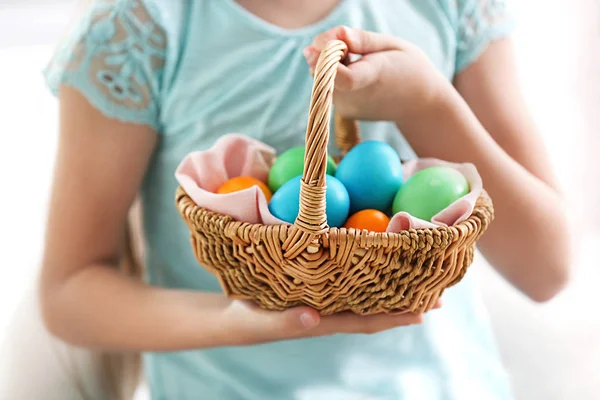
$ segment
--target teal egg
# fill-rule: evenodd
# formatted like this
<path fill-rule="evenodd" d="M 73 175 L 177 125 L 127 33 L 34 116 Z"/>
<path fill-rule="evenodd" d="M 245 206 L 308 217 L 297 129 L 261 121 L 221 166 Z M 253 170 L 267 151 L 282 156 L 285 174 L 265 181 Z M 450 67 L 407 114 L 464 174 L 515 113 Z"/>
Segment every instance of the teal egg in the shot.
<path fill-rule="evenodd" d="M 407 180 L 397 194 L 393 203 L 393 210 L 394 214 L 402 211 L 406 212 L 415 217 L 428 221 L 434 216 L 460 198 L 469 193 L 469 184 L 466 178 L 458 171 L 452 168 L 446 167 L 431 167 L 420 171 L 416 173 Z"/>
<path fill-rule="evenodd" d="M 391 208 L 394 197 L 403 183 L 403 173 L 401 161 L 396 151 L 387 143 L 379 141 L 367 141 L 357 145 L 349 151 L 339 164 L 335 175 L 346 187 L 350 196 L 352 213 L 366 209 L 374 209 L 385 212 Z"/>
<path fill-rule="evenodd" d="M 288 223 L 294 223 L 299 212 L 300 186 L 301 176 L 297 176 L 283 184 L 283 185 L 273 196 L 269 204 L 269 211 L 276 217 Z M 343 184 L 333 176 L 327 175 L 326 180 L 327 187 L 326 196 L 326 210 L 328 225 L 331 227 L 342 227 L 349 215 L 350 203 L 350 199 L 347 191 Z"/>
<path fill-rule="evenodd" d="M 305 151 L 305 147 L 299 146 L 290 149 L 281 154 L 276 160 L 269 172 L 268 183 L 270 189 L 275 192 L 287 182 L 293 178 L 303 174 Z M 334 175 L 336 170 L 336 163 L 329 155 L 327 163 L 327 168 L 326 173 L 330 175 Z"/>

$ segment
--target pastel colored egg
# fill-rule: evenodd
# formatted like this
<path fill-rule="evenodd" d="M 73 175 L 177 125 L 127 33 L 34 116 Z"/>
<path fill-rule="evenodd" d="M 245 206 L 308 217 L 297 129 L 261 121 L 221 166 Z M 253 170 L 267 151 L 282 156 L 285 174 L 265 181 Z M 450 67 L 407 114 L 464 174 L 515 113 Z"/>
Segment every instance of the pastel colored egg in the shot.
<path fill-rule="evenodd" d="M 301 176 L 297 176 L 284 184 L 273 196 L 269 205 L 269 209 L 274 216 L 288 223 L 294 223 L 299 212 L 300 186 Z M 331 227 L 341 227 L 348 217 L 350 205 L 350 199 L 347 191 L 343 184 L 333 176 L 327 175 L 326 180 L 327 187 L 326 194 L 326 210 L 328 225 Z"/>
<path fill-rule="evenodd" d="M 352 213 L 366 209 L 373 209 L 385 212 L 391 207 L 395 196 L 403 182 L 403 173 L 401 161 L 395 150 L 389 144 L 379 141 L 367 141 L 359 144 L 349 151 L 339 164 L 336 172 L 336 176 L 348 190 L 350 196 Z"/>
<path fill-rule="evenodd" d="M 390 219 L 386 214 L 378 210 L 367 209 L 358 212 L 354 214 L 346 221 L 345 226 L 347 228 L 353 228 L 359 230 L 366 230 L 374 232 L 386 232 Z"/>
<path fill-rule="evenodd" d="M 285 183 L 293 178 L 303 174 L 305 151 L 305 147 L 301 146 L 292 148 L 279 155 L 269 172 L 268 184 L 270 189 L 275 192 L 281 188 Z M 329 155 L 327 163 L 327 168 L 326 173 L 333 176 L 336 170 L 336 163 Z"/>
<path fill-rule="evenodd" d="M 469 193 L 469 184 L 466 178 L 458 171 L 452 168 L 439 166 L 424 169 L 416 173 L 407 180 L 397 194 L 394 200 L 393 207 L 393 212 L 397 213 L 402 211 L 406 212 L 415 217 L 428 221 L 434 216 L 460 198 Z"/>
<path fill-rule="evenodd" d="M 267 201 L 271 201 L 272 193 L 268 186 L 263 182 L 253 177 L 245 176 L 238 176 L 230 179 L 217 189 L 216 194 L 225 194 L 239 191 L 244 190 L 250 188 L 254 186 L 258 186 L 260 190 L 264 193 Z"/>

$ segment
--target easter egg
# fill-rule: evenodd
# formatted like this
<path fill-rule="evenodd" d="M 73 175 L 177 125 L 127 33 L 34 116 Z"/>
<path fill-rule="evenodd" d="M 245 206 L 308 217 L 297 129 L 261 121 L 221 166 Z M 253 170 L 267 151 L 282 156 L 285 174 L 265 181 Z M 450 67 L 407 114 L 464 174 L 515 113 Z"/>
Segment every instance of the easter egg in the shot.
<path fill-rule="evenodd" d="M 367 141 L 359 144 L 349 151 L 339 164 L 335 176 L 342 182 L 349 192 L 351 203 L 351 213 L 366 209 L 372 209 L 386 211 L 391 207 L 394 197 L 402 185 L 403 177 L 401 160 L 395 150 L 386 143 L 378 141 Z"/>
<path fill-rule="evenodd" d="M 228 180 L 221 186 L 217 189 L 216 194 L 225 194 L 239 191 L 244 190 L 250 188 L 257 185 L 264 194 L 268 202 L 271 199 L 272 195 L 271 191 L 265 183 L 253 177 L 245 176 L 239 176 Z"/>
<path fill-rule="evenodd" d="M 386 214 L 378 210 L 365 209 L 354 214 L 346 221 L 344 226 L 347 228 L 353 228 L 359 230 L 366 230 L 374 232 L 386 232 L 390 219 Z"/>
<path fill-rule="evenodd" d="M 292 148 L 279 155 L 269 172 L 268 184 L 271 190 L 275 192 L 289 180 L 303 174 L 304 164 L 305 148 L 301 146 Z M 326 174 L 334 175 L 336 170 L 336 162 L 330 157 L 328 157 Z"/>
<path fill-rule="evenodd" d="M 297 176 L 284 184 L 273 196 L 269 205 L 269 209 L 274 216 L 288 223 L 294 223 L 299 212 L 300 186 L 301 176 Z M 341 227 L 348 217 L 350 205 L 350 199 L 347 191 L 343 184 L 333 176 L 327 175 L 326 180 L 327 187 L 326 194 L 326 214 L 329 227 Z"/>
<path fill-rule="evenodd" d="M 435 215 L 460 198 L 469 193 L 469 184 L 466 178 L 457 170 L 447 167 L 430 167 L 422 170 L 416 173 L 407 180 L 397 194 L 394 200 L 393 207 L 393 212 L 397 213 L 402 211 L 406 212 L 415 217 L 428 221 Z"/>

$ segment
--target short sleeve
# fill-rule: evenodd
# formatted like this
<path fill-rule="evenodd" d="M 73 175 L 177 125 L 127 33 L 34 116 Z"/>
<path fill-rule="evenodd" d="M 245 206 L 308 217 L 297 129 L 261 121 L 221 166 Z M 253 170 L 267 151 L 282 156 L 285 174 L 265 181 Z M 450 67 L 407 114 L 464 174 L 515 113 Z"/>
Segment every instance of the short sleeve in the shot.
<path fill-rule="evenodd" d="M 90 103 L 108 117 L 126 122 L 148 125 L 160 132 L 159 119 L 162 75 L 165 63 L 166 45 L 166 35 L 155 20 L 142 0 L 96 0 L 86 12 L 73 33 L 60 46 L 44 72 L 47 83 L 54 94 L 58 94 L 61 85 L 67 85 L 76 89 L 86 97 Z"/>
<path fill-rule="evenodd" d="M 514 27 L 514 19 L 508 7 L 506 0 L 452 0 L 456 2 L 457 12 L 457 26 L 456 30 L 457 34 L 456 73 L 460 72 L 476 60 L 493 40 L 499 39 L 508 36 L 512 31 Z"/>

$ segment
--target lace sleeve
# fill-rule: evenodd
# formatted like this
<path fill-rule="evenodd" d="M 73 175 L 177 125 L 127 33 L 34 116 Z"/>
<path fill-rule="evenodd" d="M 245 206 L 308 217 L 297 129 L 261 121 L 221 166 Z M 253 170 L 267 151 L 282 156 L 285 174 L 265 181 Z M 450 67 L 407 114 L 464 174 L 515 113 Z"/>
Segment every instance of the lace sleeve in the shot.
<path fill-rule="evenodd" d="M 165 64 L 166 36 L 161 28 L 152 18 L 142 0 L 96 0 L 87 12 L 76 30 L 60 47 L 44 72 L 47 83 L 53 93 L 57 94 L 61 85 L 67 85 L 75 88 L 87 98 L 91 104 L 108 117 L 131 123 L 146 124 L 159 131 L 159 110 L 162 73 Z"/>
<path fill-rule="evenodd" d="M 460 72 L 477 59 L 491 41 L 507 36 L 511 33 L 514 25 L 514 21 L 508 9 L 506 0 L 455 0 L 458 13 L 457 42 L 458 45 L 456 59 L 456 73 Z"/>

